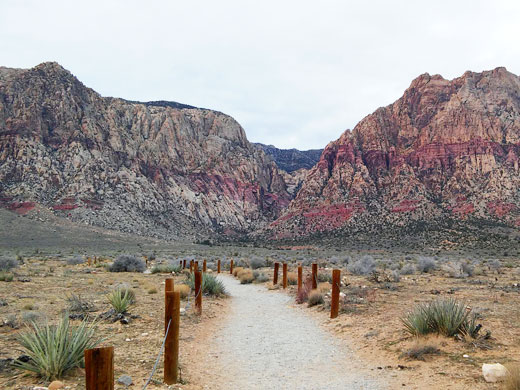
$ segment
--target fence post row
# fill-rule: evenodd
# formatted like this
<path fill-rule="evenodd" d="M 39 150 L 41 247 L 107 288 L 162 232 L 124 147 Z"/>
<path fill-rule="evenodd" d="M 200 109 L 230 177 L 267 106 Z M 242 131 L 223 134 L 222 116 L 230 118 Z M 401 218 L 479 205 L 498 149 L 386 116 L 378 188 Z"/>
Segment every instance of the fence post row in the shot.
<path fill-rule="evenodd" d="M 203 261 L 203 272 L 206 273 L 207 271 L 207 261 L 205 258 Z"/>
<path fill-rule="evenodd" d="M 218 259 L 217 264 L 217 273 L 220 273 L 221 271 L 221 261 L 222 260 Z"/>
<path fill-rule="evenodd" d="M 233 265 L 234 263 L 232 258 L 230 261 L 230 274 L 233 274 Z"/>
<path fill-rule="evenodd" d="M 274 284 L 275 286 L 278 282 L 279 262 L 275 262 L 274 265 L 273 286 Z"/>
<path fill-rule="evenodd" d="M 283 274 L 282 278 L 283 284 L 283 289 L 286 289 L 287 287 L 287 263 L 283 263 Z"/>
<path fill-rule="evenodd" d="M 114 365 L 113 361 L 114 349 L 111 345 L 110 347 L 103 347 L 84 350 L 85 366 L 86 390 L 114 390 Z"/>
<path fill-rule="evenodd" d="M 318 269 L 318 265 L 317 263 L 313 263 L 312 266 L 312 289 L 316 289 L 317 287 Z"/>
<path fill-rule="evenodd" d="M 179 336 L 180 312 L 180 292 L 167 291 L 165 295 L 165 334 L 168 330 L 165 341 L 164 356 L 164 383 L 169 385 L 177 383 L 178 377 Z"/>

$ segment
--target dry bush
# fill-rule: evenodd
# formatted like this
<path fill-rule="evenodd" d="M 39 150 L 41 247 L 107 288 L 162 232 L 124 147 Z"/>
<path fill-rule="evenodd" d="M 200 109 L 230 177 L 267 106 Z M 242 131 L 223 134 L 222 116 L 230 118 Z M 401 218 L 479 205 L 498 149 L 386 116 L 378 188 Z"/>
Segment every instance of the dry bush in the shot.
<path fill-rule="evenodd" d="M 308 276 L 305 280 L 301 289 L 299 293 L 297 294 L 296 301 L 299 305 L 307 301 L 309 295 L 312 289 L 312 277 Z"/>
<path fill-rule="evenodd" d="M 332 285 L 328 282 L 318 283 L 317 289 L 320 293 L 324 294 L 331 291 Z"/>
<path fill-rule="evenodd" d="M 425 361 L 425 357 L 433 355 L 437 355 L 441 352 L 438 347 L 429 342 L 417 341 L 415 345 L 404 351 L 400 356 L 402 358 L 406 358 L 409 360 L 416 360 Z"/>
<path fill-rule="evenodd" d="M 237 278 L 239 279 L 241 284 L 248 284 L 253 282 L 254 278 L 253 271 L 250 269 L 243 269 L 237 274 Z"/>
<path fill-rule="evenodd" d="M 298 280 L 297 273 L 293 272 L 288 272 L 287 277 L 287 281 L 289 285 L 296 285 Z"/>
<path fill-rule="evenodd" d="M 311 291 L 308 297 L 308 306 L 310 307 L 324 303 L 324 299 L 323 295 L 320 291 L 316 290 L 311 290 Z"/>
<path fill-rule="evenodd" d="M 505 381 L 503 385 L 503 390 L 520 390 L 520 364 L 516 363 L 518 364 L 507 364 L 506 366 L 508 373 L 506 377 Z"/>
<path fill-rule="evenodd" d="M 180 293 L 180 297 L 183 298 L 185 298 L 190 295 L 191 289 L 188 285 L 184 284 L 177 284 L 175 285 L 174 286 L 174 291 Z"/>
<path fill-rule="evenodd" d="M 236 277 L 237 277 L 238 273 L 242 271 L 243 270 L 245 269 L 242 267 L 235 267 L 233 270 L 233 276 Z"/>

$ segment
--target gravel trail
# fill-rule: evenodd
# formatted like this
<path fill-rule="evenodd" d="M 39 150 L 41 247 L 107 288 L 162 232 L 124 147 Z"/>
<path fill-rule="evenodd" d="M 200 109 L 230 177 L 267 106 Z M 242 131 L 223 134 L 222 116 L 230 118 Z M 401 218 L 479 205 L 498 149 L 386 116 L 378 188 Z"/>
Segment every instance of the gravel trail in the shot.
<path fill-rule="evenodd" d="M 218 374 L 206 372 L 212 376 L 211 384 L 203 388 L 220 389 L 351 389 L 377 390 L 386 388 L 374 377 L 374 373 L 363 367 L 346 345 L 321 329 L 312 317 L 293 307 L 293 300 L 284 294 L 268 291 L 264 285 L 240 285 L 236 279 L 228 276 L 220 276 L 232 298 L 231 308 L 208 350 L 209 358 L 218 360 L 221 370 Z"/>

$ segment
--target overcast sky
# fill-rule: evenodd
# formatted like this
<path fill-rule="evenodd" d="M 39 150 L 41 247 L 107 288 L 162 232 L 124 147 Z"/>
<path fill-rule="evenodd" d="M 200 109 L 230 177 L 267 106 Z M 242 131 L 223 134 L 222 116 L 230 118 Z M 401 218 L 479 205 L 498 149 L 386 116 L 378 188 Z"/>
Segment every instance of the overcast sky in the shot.
<path fill-rule="evenodd" d="M 115 96 L 133 100 L 171 100 L 225 112 L 239 121 L 246 131 L 249 140 L 287 148 L 321 148 L 376 109 L 398 99 L 414 78 L 423 73 L 438 74 L 450 79 L 459 76 L 467 70 L 480 71 L 502 66 L 520 75 L 520 0 L 461 1 L 453 0 L 419 1 L 284 1 L 280 0 L 146 1 L 47 1 L 0 0 L 0 66 L 29 68 L 45 61 L 56 61 L 72 72 L 85 84 L 105 96 Z"/>

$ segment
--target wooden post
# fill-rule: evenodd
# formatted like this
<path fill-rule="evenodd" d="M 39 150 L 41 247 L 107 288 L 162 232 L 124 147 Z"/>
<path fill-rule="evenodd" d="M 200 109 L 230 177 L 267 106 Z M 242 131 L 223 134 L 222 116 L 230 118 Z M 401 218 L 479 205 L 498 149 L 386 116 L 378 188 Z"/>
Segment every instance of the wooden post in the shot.
<path fill-rule="evenodd" d="M 183 261 L 181 260 L 179 260 L 179 266 L 182 270 L 183 266 Z"/>
<path fill-rule="evenodd" d="M 230 274 L 233 274 L 233 259 L 231 259 L 230 262 Z"/>
<path fill-rule="evenodd" d="M 205 258 L 203 261 L 203 271 L 204 273 L 207 272 L 207 261 Z"/>
<path fill-rule="evenodd" d="M 91 265 L 92 260 L 91 257 L 88 257 L 87 260 L 89 268 Z"/>
<path fill-rule="evenodd" d="M 221 261 L 222 260 L 218 259 L 217 266 L 217 273 L 220 273 L 221 271 Z"/>
<path fill-rule="evenodd" d="M 317 263 L 313 263 L 312 266 L 312 289 L 316 289 L 317 287 L 318 269 L 318 265 Z"/>
<path fill-rule="evenodd" d="M 273 284 L 274 285 L 276 285 L 278 283 L 278 279 L 279 263 L 275 261 L 274 266 Z"/>
<path fill-rule="evenodd" d="M 298 295 L 301 291 L 302 287 L 302 266 L 298 266 Z"/>
<path fill-rule="evenodd" d="M 186 267 L 186 259 L 183 260 L 182 268 L 185 269 Z"/>
<path fill-rule="evenodd" d="M 148 268 L 148 256 L 143 256 L 145 260 L 146 265 Z"/>
<path fill-rule="evenodd" d="M 168 292 L 173 292 L 174 290 L 174 279 L 172 278 L 167 278 L 165 281 L 165 295 Z"/>
<path fill-rule="evenodd" d="M 194 272 L 193 271 L 194 262 L 192 259 L 190 262 L 190 273 Z"/>
<path fill-rule="evenodd" d="M 114 365 L 113 361 L 114 349 L 113 347 L 103 347 L 101 348 L 88 349 L 84 351 L 85 365 L 86 390 L 114 390 Z"/>
<path fill-rule="evenodd" d="M 202 274 L 200 271 L 196 271 L 195 274 L 195 292 L 196 296 L 195 301 L 195 306 L 197 310 L 199 315 L 202 313 L 202 290 L 201 292 L 202 286 Z"/>
<path fill-rule="evenodd" d="M 195 261 L 194 264 L 194 271 L 195 273 L 198 272 L 199 268 L 198 265 L 198 261 Z"/>
<path fill-rule="evenodd" d="M 287 287 L 287 263 L 283 263 L 283 274 L 282 278 L 283 282 L 283 289 L 286 289 Z"/>
<path fill-rule="evenodd" d="M 330 318 L 335 318 L 338 316 L 339 308 L 340 280 L 340 275 L 341 271 L 338 269 L 334 269 L 332 273 L 332 284 L 331 307 L 331 314 Z"/>
<path fill-rule="evenodd" d="M 169 385 L 177 383 L 178 375 L 179 338 L 180 310 L 180 292 L 166 291 L 165 316 L 165 334 L 169 322 L 170 325 L 165 342 L 164 357 L 164 382 Z"/>

